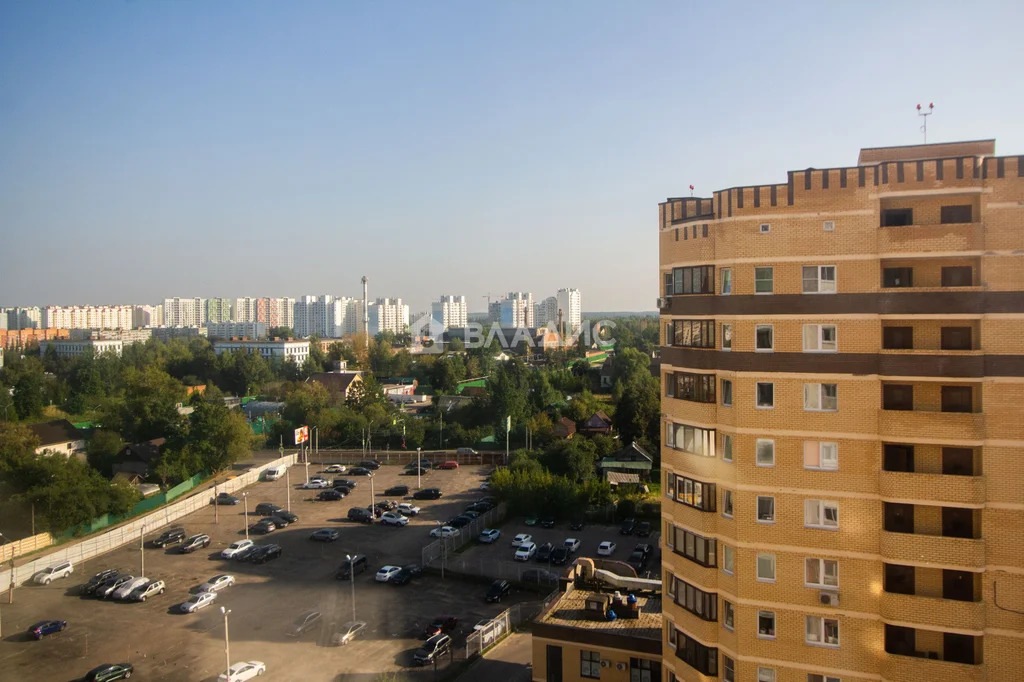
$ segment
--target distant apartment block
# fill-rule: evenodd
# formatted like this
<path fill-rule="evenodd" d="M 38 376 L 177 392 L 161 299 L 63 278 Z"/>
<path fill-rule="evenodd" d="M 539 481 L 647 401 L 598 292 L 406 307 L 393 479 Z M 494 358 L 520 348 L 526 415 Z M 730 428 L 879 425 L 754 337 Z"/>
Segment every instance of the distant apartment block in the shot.
<path fill-rule="evenodd" d="M 558 302 L 556 296 L 550 296 L 535 303 L 534 309 L 535 311 L 534 315 L 535 323 L 542 326 L 549 326 L 554 329 L 557 325 Z"/>
<path fill-rule="evenodd" d="M 48 306 L 42 309 L 42 326 L 46 328 L 89 329 L 128 329 L 133 328 L 135 307 L 131 305 L 114 305 L 110 306 Z"/>
<path fill-rule="evenodd" d="M 6 324 L 5 328 L 9 330 L 36 329 L 46 327 L 42 323 L 42 311 L 37 307 L 14 307 L 4 309 Z"/>
<path fill-rule="evenodd" d="M 69 339 L 74 341 L 85 340 L 119 340 L 125 345 L 136 343 L 143 343 L 149 340 L 153 335 L 153 328 L 138 328 L 140 329 L 106 330 L 74 329 L 69 331 Z"/>
<path fill-rule="evenodd" d="M 229 340 L 217 340 L 213 342 L 214 351 L 218 355 L 228 352 L 241 352 L 259 355 L 267 360 L 291 361 L 300 366 L 304 363 L 309 355 L 309 342 L 304 340 L 246 340 L 233 339 Z"/>
<path fill-rule="evenodd" d="M 453 327 L 466 327 L 468 323 L 468 310 L 465 296 L 442 295 L 438 301 L 431 304 L 431 317 L 446 329 Z"/>
<path fill-rule="evenodd" d="M 163 325 L 163 309 L 162 305 L 135 305 L 133 311 L 133 318 L 132 327 L 136 328 L 149 327 L 157 327 Z"/>
<path fill-rule="evenodd" d="M 89 353 L 95 356 L 108 353 L 120 356 L 122 353 L 124 342 L 119 340 L 83 339 L 79 340 L 44 340 L 40 342 L 40 353 L 45 356 L 52 347 L 58 358 L 69 359 Z"/>
<path fill-rule="evenodd" d="M 297 299 L 294 305 L 294 323 L 292 327 L 298 337 L 318 336 L 322 338 L 339 338 L 347 334 L 355 334 L 361 327 L 362 300 L 328 295 L 304 296 Z"/>
<path fill-rule="evenodd" d="M 215 339 L 229 339 L 235 337 L 244 337 L 254 339 L 261 339 L 267 336 L 269 327 L 266 323 L 258 322 L 223 322 L 219 323 L 209 323 L 206 325 L 208 338 Z"/>
<path fill-rule="evenodd" d="M 189 326 L 191 327 L 155 327 L 151 329 L 152 337 L 158 340 L 165 342 L 175 338 L 188 339 L 200 337 L 205 337 L 207 333 L 206 327 Z"/>
<path fill-rule="evenodd" d="M 223 298 L 210 298 L 204 300 L 204 323 L 220 323 L 232 321 L 232 303 L 231 299 Z"/>
<path fill-rule="evenodd" d="M 24 349 L 35 345 L 43 340 L 52 339 L 68 339 L 70 330 L 64 329 L 40 329 L 28 328 L 19 330 L 0 330 L 0 347 L 11 349 Z"/>
<path fill-rule="evenodd" d="M 205 319 L 205 311 L 202 298 L 174 298 L 163 299 L 163 322 L 165 327 L 198 327 L 203 326 Z"/>
<path fill-rule="evenodd" d="M 409 306 L 403 303 L 402 298 L 378 298 L 375 302 L 369 305 L 369 333 L 372 337 L 382 332 L 389 331 L 397 335 L 405 332 L 409 326 Z"/>
<path fill-rule="evenodd" d="M 535 318 L 537 326 L 546 326 L 552 329 L 558 329 L 559 333 L 569 335 L 578 331 L 582 322 L 581 292 L 577 289 L 571 288 L 561 288 L 555 294 L 535 304 Z M 563 327 L 558 327 L 560 321 Z"/>
<path fill-rule="evenodd" d="M 535 312 L 532 292 L 509 292 L 503 299 L 497 302 L 496 308 L 491 307 L 491 314 L 497 313 L 497 319 L 492 321 L 498 322 L 504 327 L 534 327 Z"/>
<path fill-rule="evenodd" d="M 234 299 L 232 317 L 233 322 L 256 322 L 263 323 L 269 327 L 287 327 L 295 329 L 295 311 L 296 299 L 287 297 L 276 298 L 260 297 L 243 297 Z"/>

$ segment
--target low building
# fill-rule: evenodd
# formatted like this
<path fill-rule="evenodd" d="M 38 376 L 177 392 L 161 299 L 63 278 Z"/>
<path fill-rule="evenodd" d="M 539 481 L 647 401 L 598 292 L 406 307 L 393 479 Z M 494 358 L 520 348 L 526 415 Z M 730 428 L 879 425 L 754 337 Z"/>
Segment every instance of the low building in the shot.
<path fill-rule="evenodd" d="M 613 481 L 609 474 L 613 473 L 637 475 L 639 481 L 648 481 L 653 465 L 653 456 L 634 442 L 628 445 L 600 460 L 597 465 L 602 474 L 607 480 Z M 620 477 L 615 478 L 620 483 L 631 482 Z"/>
<path fill-rule="evenodd" d="M 190 339 L 207 336 L 207 328 L 204 326 L 196 326 L 174 327 L 166 326 L 164 327 L 154 327 L 152 330 L 152 337 L 161 341 L 166 342 L 174 338 Z"/>
<path fill-rule="evenodd" d="M 118 356 L 122 354 L 124 342 L 116 339 L 98 339 L 62 340 L 45 340 L 40 342 L 40 353 L 45 356 L 49 349 L 53 348 L 59 358 L 74 358 L 89 353 L 96 356 L 106 353 L 110 353 Z"/>
<path fill-rule="evenodd" d="M 158 438 L 147 441 L 126 445 L 118 454 L 117 458 L 112 467 L 112 472 L 117 476 L 127 477 L 135 481 L 146 479 L 153 471 L 159 461 L 162 447 L 166 442 L 166 438 Z"/>
<path fill-rule="evenodd" d="M 612 429 L 612 422 L 608 415 L 602 411 L 597 411 L 586 420 L 580 431 L 585 434 L 594 435 L 598 434 L 609 435 Z"/>
<path fill-rule="evenodd" d="M 35 449 L 36 454 L 62 454 L 68 457 L 84 453 L 85 447 L 84 434 L 69 421 L 65 419 L 36 424 L 28 425 L 28 429 L 33 432 L 39 441 L 39 446 Z"/>
<path fill-rule="evenodd" d="M 353 397 L 358 387 L 362 382 L 361 371 L 340 371 L 338 372 L 318 372 L 311 374 L 309 381 L 321 384 L 327 388 L 330 393 L 337 395 L 343 395 L 346 399 Z"/>
<path fill-rule="evenodd" d="M 297 365 L 301 366 L 309 356 L 309 342 L 304 340 L 285 339 L 254 340 L 250 339 L 231 339 L 213 341 L 214 352 L 218 355 L 228 352 L 241 352 L 259 355 L 269 361 L 273 359 L 284 361 L 292 361 Z"/>
<path fill-rule="evenodd" d="M 266 337 L 268 333 L 268 325 L 263 322 L 221 322 L 213 323 L 207 323 L 207 334 L 208 338 L 222 339 L 243 338 L 261 339 Z"/>
<path fill-rule="evenodd" d="M 553 433 L 556 438 L 568 440 L 574 436 L 577 430 L 575 422 L 566 417 L 560 417 L 555 424 L 553 429 Z"/>

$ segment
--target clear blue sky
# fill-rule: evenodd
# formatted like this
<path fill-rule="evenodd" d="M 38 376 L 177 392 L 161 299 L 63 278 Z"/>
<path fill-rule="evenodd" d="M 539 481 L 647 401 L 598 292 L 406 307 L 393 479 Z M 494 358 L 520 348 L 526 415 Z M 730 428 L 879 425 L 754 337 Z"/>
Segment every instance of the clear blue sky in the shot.
<path fill-rule="evenodd" d="M 913 105 L 935 101 L 930 141 L 997 137 L 999 154 L 1024 153 L 1024 89 L 1020 85 L 1022 3 L 951 2 L 745 3 L 546 1 L 285 2 L 169 0 L 63 2 L 7 0 L 0 9 L 0 305 L 155 302 L 166 296 L 300 295 L 314 292 L 358 296 L 362 273 L 371 277 L 371 296 L 403 296 L 417 312 L 441 293 L 465 293 L 473 310 L 483 310 L 485 293 L 527 289 L 543 297 L 562 285 L 581 288 L 585 310 L 653 309 L 657 290 L 657 203 L 694 185 L 703 196 L 725 186 L 783 181 L 788 169 L 854 164 L 859 146 L 913 143 L 921 139 Z"/>

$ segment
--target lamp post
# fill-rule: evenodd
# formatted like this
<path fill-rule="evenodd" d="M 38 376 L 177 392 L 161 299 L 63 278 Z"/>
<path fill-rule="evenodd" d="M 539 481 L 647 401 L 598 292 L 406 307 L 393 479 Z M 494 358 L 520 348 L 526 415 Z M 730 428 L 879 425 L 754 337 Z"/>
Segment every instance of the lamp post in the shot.
<path fill-rule="evenodd" d="M 417 489 L 420 489 L 421 485 L 421 447 L 417 447 Z"/>
<path fill-rule="evenodd" d="M 243 492 L 242 494 L 244 506 L 244 517 L 245 515 L 244 526 L 246 540 L 250 540 L 249 539 L 248 512 L 247 503 L 248 492 Z"/>
<path fill-rule="evenodd" d="M 218 508 L 219 506 L 217 496 L 218 496 L 217 483 L 215 480 L 214 487 L 214 496 L 213 503 L 215 514 L 215 524 L 219 522 L 219 512 Z"/>
<path fill-rule="evenodd" d="M 141 560 L 140 573 L 140 577 L 145 577 L 145 555 L 144 551 L 145 547 L 144 542 L 144 538 L 146 527 L 145 525 L 142 525 L 140 529 L 140 554 Z"/>
<path fill-rule="evenodd" d="M 311 442 L 309 445 L 314 451 L 316 456 L 318 457 L 318 464 L 319 462 L 318 437 L 318 426 L 311 426 Z M 313 443 L 315 442 L 315 448 Z M 308 462 L 308 456 L 307 459 Z"/>
<path fill-rule="evenodd" d="M 435 521 L 438 527 L 439 539 L 441 546 L 441 557 L 442 561 L 441 572 L 441 576 L 442 582 L 444 579 L 445 557 L 445 540 L 443 530 L 443 523 L 440 521 Z"/>
<path fill-rule="evenodd" d="M 230 652 L 228 622 L 228 617 L 231 612 L 231 610 L 221 606 L 220 609 L 224 617 L 225 654 L 226 658 L 226 675 L 230 678 L 231 661 Z"/>
<path fill-rule="evenodd" d="M 356 621 L 355 585 L 355 578 L 354 580 L 355 573 L 353 563 L 352 564 L 354 557 L 350 555 L 346 555 L 346 559 L 348 562 L 350 573 L 351 590 L 352 612 L 352 618 L 353 622 Z"/>
<path fill-rule="evenodd" d="M 290 467 L 286 467 L 286 508 L 290 513 Z"/>

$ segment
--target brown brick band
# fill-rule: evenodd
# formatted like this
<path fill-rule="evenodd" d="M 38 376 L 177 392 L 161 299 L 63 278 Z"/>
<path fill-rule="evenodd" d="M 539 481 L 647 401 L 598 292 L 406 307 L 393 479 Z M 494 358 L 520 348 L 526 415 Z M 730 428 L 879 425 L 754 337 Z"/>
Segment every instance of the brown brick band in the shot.
<path fill-rule="evenodd" d="M 680 315 L 755 315 L 814 314 L 971 314 L 998 313 L 1024 313 L 1024 293 L 1015 291 L 890 292 L 815 295 L 795 294 L 761 295 L 677 295 L 671 297 L 667 307 L 661 310 L 661 314 Z"/>

